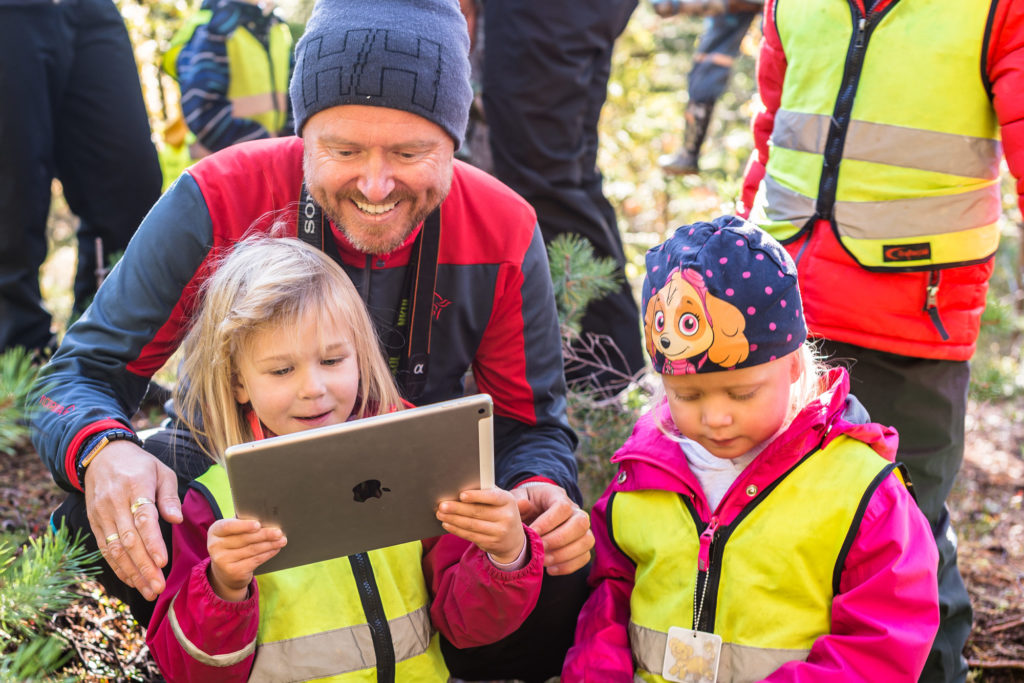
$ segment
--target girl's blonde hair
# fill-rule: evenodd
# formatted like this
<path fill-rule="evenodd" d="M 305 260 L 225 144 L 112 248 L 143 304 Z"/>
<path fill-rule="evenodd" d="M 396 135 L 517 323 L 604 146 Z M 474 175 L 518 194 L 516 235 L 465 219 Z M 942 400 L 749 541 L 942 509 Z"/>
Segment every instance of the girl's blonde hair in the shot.
<path fill-rule="evenodd" d="M 201 301 L 194 315 L 192 327 L 183 341 L 182 375 L 174 391 L 178 413 L 209 456 L 220 463 L 226 447 L 255 439 L 243 406 L 236 402 L 233 391 L 238 375 L 237 354 L 245 353 L 255 334 L 269 329 L 291 327 L 296 339 L 304 332 L 296 328 L 304 316 L 311 313 L 321 326 L 331 323 L 348 331 L 357 357 L 359 385 L 354 418 L 401 408 L 401 398 L 381 352 L 375 329 L 356 289 L 344 271 L 326 255 L 294 238 L 259 236 L 242 239 L 216 266 L 216 270 L 201 289 Z"/>
<path fill-rule="evenodd" d="M 820 397 L 828 388 L 827 376 L 829 369 L 813 340 L 808 339 L 792 353 L 797 353 L 800 366 L 800 373 L 797 379 L 790 387 L 789 405 L 783 424 L 787 425 L 808 405 Z M 670 414 L 666 414 L 665 419 L 657 422 L 659 429 L 668 436 L 676 438 L 679 434 Z M 659 390 L 655 392 L 653 405 L 658 407 L 665 399 L 664 388 L 659 384 Z"/>
<path fill-rule="evenodd" d="M 821 396 L 828 388 L 827 376 L 829 369 L 815 342 L 808 338 L 797 351 L 801 368 L 800 377 L 791 385 L 790 394 L 790 403 L 785 420 L 786 424 L 792 421 L 801 410 Z"/>

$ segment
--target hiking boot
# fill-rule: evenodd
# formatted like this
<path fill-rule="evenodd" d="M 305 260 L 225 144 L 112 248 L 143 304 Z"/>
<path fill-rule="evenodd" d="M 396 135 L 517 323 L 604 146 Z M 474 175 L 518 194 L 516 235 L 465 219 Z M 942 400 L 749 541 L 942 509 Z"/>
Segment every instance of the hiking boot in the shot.
<path fill-rule="evenodd" d="M 699 174 L 698 158 L 686 150 L 683 150 L 674 155 L 664 155 L 659 158 L 658 163 L 664 173 L 671 175 L 692 175 Z"/>
<path fill-rule="evenodd" d="M 672 175 L 690 175 L 699 173 L 699 161 L 700 149 L 707 134 L 711 116 L 714 106 L 714 102 L 691 102 L 687 105 L 684 115 L 684 129 L 682 150 L 672 157 L 668 155 L 659 159 L 659 163 L 664 173 Z"/>

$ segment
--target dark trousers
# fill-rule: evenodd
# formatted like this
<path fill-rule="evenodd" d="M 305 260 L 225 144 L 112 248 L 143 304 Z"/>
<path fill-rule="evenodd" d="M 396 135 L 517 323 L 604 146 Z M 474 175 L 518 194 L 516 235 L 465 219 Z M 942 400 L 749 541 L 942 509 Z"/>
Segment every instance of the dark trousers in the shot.
<path fill-rule="evenodd" d="M 614 259 L 622 283 L 618 290 L 590 305 L 582 322 L 583 332 L 608 336 L 623 356 L 611 355 L 614 369 L 631 374 L 644 366 L 638 308 L 624 274 L 625 256 L 614 210 L 602 192 L 602 177 L 597 168 L 598 121 L 606 95 L 613 45 L 636 5 L 636 0 L 595 0 L 591 2 L 563 2 L 548 0 L 489 0 L 484 4 L 486 40 L 483 81 L 484 106 L 489 128 L 494 174 L 533 205 L 546 243 L 566 232 L 582 235 L 593 245 L 596 256 Z M 577 375 L 566 373 L 570 382 L 587 378 L 591 370 L 584 367 Z M 610 379 L 598 372 L 593 383 L 603 387 Z"/>
<path fill-rule="evenodd" d="M 521 679 L 528 683 L 541 682 L 560 674 L 564 657 L 573 640 L 578 615 L 589 593 L 586 581 L 590 565 L 566 577 L 545 576 L 537 606 L 521 627 L 506 638 L 491 645 L 459 650 L 442 638 L 442 651 L 452 675 L 466 680 Z M 184 497 L 190 481 L 205 472 L 211 462 L 180 423 L 174 423 L 146 439 L 145 448 L 178 473 L 179 496 Z M 123 584 L 105 561 L 100 560 L 101 572 L 97 579 L 109 593 L 127 604 L 136 620 L 145 627 L 152 617 L 154 603 L 148 601 L 137 591 Z M 81 530 L 85 535 L 87 550 L 96 550 L 97 546 L 88 524 L 84 495 L 73 491 L 55 512 L 52 521 L 56 526 L 63 522 L 72 531 Z M 169 551 L 171 547 L 171 525 L 161 520 L 161 530 Z M 171 565 L 170 561 L 164 569 L 165 577 L 169 574 Z"/>
<path fill-rule="evenodd" d="M 15 346 L 42 348 L 50 341 L 50 315 L 42 306 L 38 276 L 47 251 L 46 226 L 53 177 L 60 180 L 70 208 L 81 220 L 78 230 L 79 257 L 74 289 L 76 311 L 80 312 L 96 289 L 95 238 L 101 238 L 105 255 L 123 250 L 143 217 L 160 195 L 161 175 L 143 101 L 131 44 L 121 16 L 111 0 L 64 0 L 23 5 L 0 5 L 0 267 L 0 351 Z"/>
<path fill-rule="evenodd" d="M 490 645 L 459 650 L 442 637 L 441 649 L 452 676 L 469 681 L 489 681 L 497 679 L 515 679 L 531 683 L 541 683 L 560 674 L 567 651 L 573 642 L 578 615 L 591 590 L 585 583 L 591 569 L 589 565 L 570 575 L 559 577 L 545 575 L 536 607 L 519 629 L 506 638 Z"/>
<path fill-rule="evenodd" d="M 720 14 L 708 17 L 705 22 L 705 27 L 699 42 L 688 79 L 688 94 L 690 102 L 715 103 L 727 87 L 732 70 L 731 60 L 739 54 L 740 47 L 752 21 L 760 13 L 754 12 Z M 716 61 L 713 55 L 721 55 L 729 58 L 731 62 L 727 65 Z"/>
<path fill-rule="evenodd" d="M 966 680 L 967 665 L 962 652 L 972 625 L 972 612 L 968 594 L 958 570 L 956 538 L 945 502 L 963 460 L 969 372 L 968 362 L 922 359 L 891 354 L 827 340 L 821 348 L 831 361 L 849 367 L 851 375 L 851 390 L 869 411 L 872 421 L 896 427 L 899 433 L 898 459 L 908 466 L 920 508 L 930 523 L 939 551 L 938 577 L 941 624 L 920 680 L 927 683 Z"/>

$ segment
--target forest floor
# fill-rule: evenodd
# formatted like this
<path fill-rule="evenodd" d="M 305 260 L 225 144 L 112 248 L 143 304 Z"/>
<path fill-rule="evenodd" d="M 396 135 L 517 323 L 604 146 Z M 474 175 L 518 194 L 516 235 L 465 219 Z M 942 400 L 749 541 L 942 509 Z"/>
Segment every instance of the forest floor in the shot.
<path fill-rule="evenodd" d="M 965 460 L 949 502 L 952 520 L 959 537 L 959 566 L 971 596 L 974 609 L 974 626 L 965 651 L 972 669 L 973 680 L 989 682 L 1024 681 L 1024 504 L 1024 422 L 1019 401 L 1004 403 L 972 403 L 968 413 Z"/>

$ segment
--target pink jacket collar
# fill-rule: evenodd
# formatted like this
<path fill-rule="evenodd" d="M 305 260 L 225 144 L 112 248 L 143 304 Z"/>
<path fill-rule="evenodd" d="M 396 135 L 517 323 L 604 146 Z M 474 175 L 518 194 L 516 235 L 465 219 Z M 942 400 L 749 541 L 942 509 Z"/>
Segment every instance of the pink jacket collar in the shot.
<path fill-rule="evenodd" d="M 655 419 L 671 423 L 667 403 L 663 401 L 640 419 L 629 439 L 611 458 L 611 462 L 619 464 L 619 478 L 614 488 L 619 491 L 654 489 L 673 491 L 689 496 L 701 517 L 708 519 L 714 512 L 722 523 L 729 523 L 754 495 L 780 478 L 812 451 L 825 446 L 843 434 L 865 443 L 888 460 L 894 460 L 898 441 L 895 429 L 874 423 L 857 424 L 846 418 L 853 417 L 848 405 L 849 377 L 844 368 L 832 368 L 827 377 L 828 389 L 815 401 L 801 411 L 786 430 L 764 449 L 738 478 L 715 511 L 710 509 L 695 477 L 689 468 L 677 444 L 659 429 Z"/>

